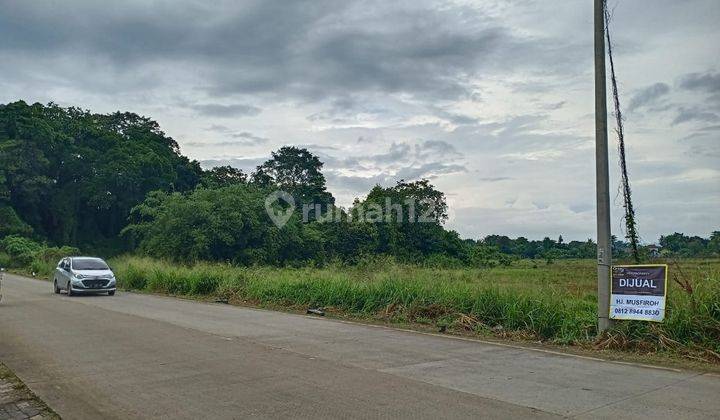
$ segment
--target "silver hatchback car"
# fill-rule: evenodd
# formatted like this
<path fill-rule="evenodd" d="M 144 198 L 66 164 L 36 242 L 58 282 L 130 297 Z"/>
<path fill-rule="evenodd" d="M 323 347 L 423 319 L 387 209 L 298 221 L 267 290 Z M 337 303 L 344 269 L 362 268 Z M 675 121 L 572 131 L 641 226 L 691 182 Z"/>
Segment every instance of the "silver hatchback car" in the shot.
<path fill-rule="evenodd" d="M 105 261 L 99 258 L 87 257 L 66 257 L 59 262 L 54 275 L 54 293 L 59 294 L 61 290 L 66 290 L 69 297 L 70 296 L 81 293 L 106 293 L 110 296 L 114 296 L 116 289 L 116 280 L 114 274 Z"/>

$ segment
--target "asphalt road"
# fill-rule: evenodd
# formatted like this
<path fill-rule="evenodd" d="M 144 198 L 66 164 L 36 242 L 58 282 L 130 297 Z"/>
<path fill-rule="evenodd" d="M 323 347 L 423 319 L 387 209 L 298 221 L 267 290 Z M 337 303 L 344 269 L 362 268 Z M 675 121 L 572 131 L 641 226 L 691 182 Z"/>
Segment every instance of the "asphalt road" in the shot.
<path fill-rule="evenodd" d="M 560 416 L 586 418 L 720 418 L 720 376 L 639 366 L 502 345 L 282 313 L 121 292 L 114 296 L 54 296 L 50 283 L 7 275 L 0 304 L 0 359 L 64 419 L 99 418 L 342 418 L 536 418 Z"/>

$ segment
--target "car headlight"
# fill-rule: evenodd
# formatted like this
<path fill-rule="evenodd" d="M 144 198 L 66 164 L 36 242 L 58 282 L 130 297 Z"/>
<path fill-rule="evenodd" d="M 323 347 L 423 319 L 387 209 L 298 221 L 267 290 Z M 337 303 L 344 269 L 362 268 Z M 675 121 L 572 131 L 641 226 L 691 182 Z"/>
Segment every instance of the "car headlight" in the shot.
<path fill-rule="evenodd" d="M 75 274 L 75 278 L 80 279 L 84 279 L 86 276 L 82 274 Z"/>

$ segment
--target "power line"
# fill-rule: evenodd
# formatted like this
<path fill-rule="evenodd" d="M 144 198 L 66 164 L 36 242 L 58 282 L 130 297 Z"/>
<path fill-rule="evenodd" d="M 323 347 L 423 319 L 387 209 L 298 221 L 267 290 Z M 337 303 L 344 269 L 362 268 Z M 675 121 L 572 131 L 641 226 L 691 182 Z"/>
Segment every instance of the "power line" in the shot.
<path fill-rule="evenodd" d="M 603 0 L 603 5 L 605 21 L 605 34 L 607 42 L 607 49 L 610 65 L 613 100 L 615 112 L 616 126 L 615 131 L 618 137 L 618 142 L 619 162 L 621 173 L 621 186 L 623 198 L 623 204 L 625 213 L 624 218 L 626 229 L 626 237 L 630 242 L 633 258 L 637 264 L 640 262 L 638 247 L 638 236 L 634 208 L 632 203 L 630 183 L 627 171 L 626 156 L 624 137 L 623 119 L 621 111 L 612 50 L 612 45 L 609 27 L 611 15 L 607 7 L 607 1 Z"/>

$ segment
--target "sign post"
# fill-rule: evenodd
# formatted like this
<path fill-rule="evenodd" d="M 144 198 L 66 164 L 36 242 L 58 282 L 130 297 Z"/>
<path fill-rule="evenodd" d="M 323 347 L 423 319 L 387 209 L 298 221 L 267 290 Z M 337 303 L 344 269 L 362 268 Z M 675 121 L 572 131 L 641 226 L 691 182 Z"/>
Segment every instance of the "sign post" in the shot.
<path fill-rule="evenodd" d="M 667 265 L 663 264 L 650 265 L 613 266 L 611 282 L 610 319 L 654 321 L 659 322 L 664 320 L 667 289 Z"/>

